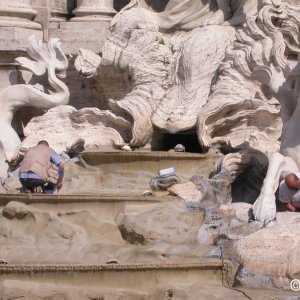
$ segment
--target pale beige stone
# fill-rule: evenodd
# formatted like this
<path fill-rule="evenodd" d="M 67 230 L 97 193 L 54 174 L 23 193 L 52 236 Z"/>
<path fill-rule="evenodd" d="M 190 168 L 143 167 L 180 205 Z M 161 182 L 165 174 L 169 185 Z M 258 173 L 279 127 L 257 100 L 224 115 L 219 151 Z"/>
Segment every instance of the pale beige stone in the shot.
<path fill-rule="evenodd" d="M 81 21 L 85 20 L 90 21 L 105 20 L 109 20 L 113 17 L 112 16 L 116 14 L 116 12 L 113 7 L 113 0 L 79 0 L 77 4 L 77 8 L 72 12 L 77 16 L 71 20 L 74 21 Z"/>
<path fill-rule="evenodd" d="M 149 205 L 144 207 L 133 205 L 126 205 L 123 211 L 117 216 L 116 221 L 124 239 L 133 244 L 151 244 L 161 242 L 172 244 L 185 244 L 194 243 L 197 239 L 197 232 L 199 227 L 202 222 L 202 212 L 197 211 L 191 212 L 187 211 L 184 205 L 180 201 Z"/>
<path fill-rule="evenodd" d="M 58 153 L 67 152 L 72 145 L 80 139 L 84 140 L 84 149 L 119 149 L 124 145 L 124 141 L 122 137 L 126 137 L 129 133 L 130 129 L 130 124 L 124 119 L 115 115 L 108 111 L 102 111 L 96 108 L 86 108 L 78 110 L 71 106 L 59 106 L 50 110 L 43 115 L 32 119 L 24 129 L 25 139 L 16 150 L 14 156 L 22 156 L 26 150 L 35 145 L 42 139 L 47 140 L 50 144 Z"/>
<path fill-rule="evenodd" d="M 188 183 L 176 184 L 171 186 L 168 190 L 171 194 L 176 195 L 185 200 L 186 201 L 194 201 L 200 198 L 201 200 L 203 196 L 203 192 L 199 191 L 197 187 L 194 183 L 190 182 L 186 182 Z"/>
<path fill-rule="evenodd" d="M 238 275 L 238 279 L 243 285 L 254 288 L 267 287 L 272 288 L 272 287 L 289 289 L 290 278 L 294 278 L 300 269 L 300 265 L 298 259 L 299 252 L 298 250 L 300 241 L 298 232 L 299 230 L 299 222 L 293 223 L 288 222 L 276 225 L 270 228 L 266 228 L 258 231 L 234 243 L 231 249 L 227 254 L 241 263 L 242 268 Z"/>

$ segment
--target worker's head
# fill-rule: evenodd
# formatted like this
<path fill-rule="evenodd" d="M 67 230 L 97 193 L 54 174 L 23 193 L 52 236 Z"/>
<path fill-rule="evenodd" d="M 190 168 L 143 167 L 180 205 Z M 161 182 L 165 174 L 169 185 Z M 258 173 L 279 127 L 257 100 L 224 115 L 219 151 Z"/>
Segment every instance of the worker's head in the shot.
<path fill-rule="evenodd" d="M 43 140 L 42 140 L 38 142 L 38 145 L 45 145 L 49 147 L 49 143 L 47 141 Z"/>
<path fill-rule="evenodd" d="M 299 180 L 297 176 L 293 173 L 288 174 L 285 178 L 285 183 L 287 184 L 288 188 L 295 190 L 297 190 L 299 187 Z"/>

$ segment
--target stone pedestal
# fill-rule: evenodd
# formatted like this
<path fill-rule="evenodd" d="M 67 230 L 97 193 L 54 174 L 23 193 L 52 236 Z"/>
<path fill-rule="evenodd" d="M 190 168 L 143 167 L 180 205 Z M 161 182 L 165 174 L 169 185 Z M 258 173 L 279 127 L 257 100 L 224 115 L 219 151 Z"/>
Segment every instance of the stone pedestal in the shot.
<path fill-rule="evenodd" d="M 41 30 L 41 25 L 37 23 L 32 21 L 37 13 L 30 5 L 30 0 L 13 0 L 15 1 L 7 0 L 0 0 L 0 27 L 18 27 L 30 29 L 34 29 Z"/>
<path fill-rule="evenodd" d="M 116 13 L 115 9 L 113 7 L 113 0 L 78 0 L 77 4 L 77 8 L 72 12 L 76 15 L 75 16 L 72 20 L 73 21 L 92 21 L 107 20 L 111 20 L 112 18 Z"/>
<path fill-rule="evenodd" d="M 75 2 L 75 0 L 68 0 L 70 1 L 62 0 L 50 0 L 50 3 L 51 17 L 50 21 L 63 20 L 69 19 L 72 14 L 73 9 L 76 7 Z"/>
<path fill-rule="evenodd" d="M 37 36 L 38 39 L 42 39 L 42 26 L 38 23 L 34 22 L 33 20 L 37 13 L 31 6 L 30 0 L 1 0 L 0 3 L 0 51 L 25 51 L 28 41 L 28 37 L 33 34 Z"/>

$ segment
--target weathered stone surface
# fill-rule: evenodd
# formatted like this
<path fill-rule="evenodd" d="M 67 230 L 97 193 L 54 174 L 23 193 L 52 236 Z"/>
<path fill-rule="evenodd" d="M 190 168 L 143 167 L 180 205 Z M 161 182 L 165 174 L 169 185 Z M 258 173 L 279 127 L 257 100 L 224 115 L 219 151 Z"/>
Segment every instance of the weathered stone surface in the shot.
<path fill-rule="evenodd" d="M 83 300 L 98 299 L 105 299 L 105 298 L 117 300 L 142 300 L 146 298 L 146 294 L 141 292 L 136 292 L 129 289 L 125 289 L 119 288 L 115 289 L 103 288 L 92 288 L 86 289 L 81 286 L 80 288 L 75 286 L 71 287 L 67 284 L 58 288 L 57 285 L 49 283 L 34 283 L 30 281 L 6 280 L 1 282 L 0 287 L 0 295 L 1 299 L 6 300 L 17 298 L 31 299 L 44 300 L 52 300 L 59 299 L 70 300 L 79 299 Z"/>
<path fill-rule="evenodd" d="M 194 212 L 189 212 L 180 201 L 174 201 L 160 204 L 150 205 L 144 207 L 131 205 L 126 205 L 123 211 L 118 216 L 116 220 L 124 239 L 133 244 L 137 243 L 142 244 L 150 244 L 156 242 L 163 242 L 171 244 L 179 244 L 183 243 L 187 244 L 196 242 L 197 238 L 197 231 L 202 221 L 202 213 L 198 211 Z"/>
<path fill-rule="evenodd" d="M 171 175 L 165 174 L 167 175 L 161 175 L 153 177 L 150 182 L 150 186 L 153 191 L 155 191 L 159 190 L 164 191 L 166 190 L 173 185 L 179 183 L 180 181 L 179 177 L 175 174 L 169 174 Z"/>
<path fill-rule="evenodd" d="M 257 288 L 264 287 L 272 288 L 272 287 L 289 289 L 290 278 L 295 278 L 300 270 L 300 265 L 298 260 L 299 252 L 298 250 L 300 241 L 298 232 L 300 228 L 297 213 L 288 213 L 278 213 L 279 223 L 270 228 L 264 228 L 240 240 L 234 242 L 226 251 L 226 255 L 239 262 L 242 267 L 237 277 L 240 283 L 245 286 Z"/>
<path fill-rule="evenodd" d="M 185 204 L 187 208 L 192 209 L 202 209 L 210 205 L 216 204 L 216 198 L 213 191 L 211 184 L 211 180 L 208 180 L 205 176 L 201 175 L 193 175 L 189 182 L 181 184 L 174 185 L 168 189 L 171 194 L 176 195 L 183 199 Z"/>
<path fill-rule="evenodd" d="M 96 108 L 86 108 L 78 110 L 71 106 L 60 106 L 50 110 L 42 116 L 33 118 L 29 123 L 24 130 L 25 139 L 18 148 L 15 155 L 23 155 L 27 149 L 37 144 L 37 142 L 44 139 L 48 141 L 50 144 L 58 153 L 67 152 L 71 149 L 74 143 L 76 144 L 80 139 L 84 141 L 84 149 L 90 149 L 101 148 L 110 149 L 121 148 L 124 144 L 123 136 L 126 140 L 130 126 L 128 122 L 121 117 L 116 116 L 112 113 L 108 111 L 101 111 Z"/>
<path fill-rule="evenodd" d="M 0 238 L 1 258 L 13 263 L 24 263 L 28 264 L 37 262 L 49 264 L 58 263 L 104 263 L 112 258 L 113 253 L 120 247 L 125 245 L 117 226 L 111 219 L 102 217 L 100 220 L 92 211 L 87 211 L 80 209 L 72 211 L 59 211 L 55 214 L 50 210 L 37 209 L 19 202 L 10 202 L 1 211 L 0 221 L 1 223 Z M 104 253 L 101 249 L 106 246 L 112 250 Z"/>
<path fill-rule="evenodd" d="M 170 187 L 168 190 L 171 194 L 178 196 L 187 202 L 191 202 L 189 201 L 196 202 L 200 202 L 204 196 L 203 191 L 199 190 L 195 184 L 191 182 L 185 182 L 187 183 L 177 184 L 176 184 Z"/>
<path fill-rule="evenodd" d="M 76 17 L 72 19 L 72 21 L 76 21 L 84 19 L 85 20 L 86 19 L 90 21 L 95 21 L 98 19 L 111 19 L 114 14 L 115 16 L 116 12 L 113 7 L 113 0 L 79 0 L 77 4 L 77 8 L 73 11 Z"/>
<path fill-rule="evenodd" d="M 9 219 L 18 218 L 16 219 L 21 219 L 31 214 L 28 208 L 25 204 L 19 202 L 13 201 L 11 202 L 10 202 L 3 208 L 2 215 L 7 218 Z"/>
<path fill-rule="evenodd" d="M 221 205 L 217 207 L 212 206 L 205 209 L 204 224 L 200 228 L 198 234 L 198 239 L 201 244 L 212 245 L 220 244 L 223 239 L 230 240 L 239 240 L 257 231 L 263 227 L 262 223 L 257 221 L 253 221 L 252 206 L 246 203 L 234 203 L 226 205 Z"/>

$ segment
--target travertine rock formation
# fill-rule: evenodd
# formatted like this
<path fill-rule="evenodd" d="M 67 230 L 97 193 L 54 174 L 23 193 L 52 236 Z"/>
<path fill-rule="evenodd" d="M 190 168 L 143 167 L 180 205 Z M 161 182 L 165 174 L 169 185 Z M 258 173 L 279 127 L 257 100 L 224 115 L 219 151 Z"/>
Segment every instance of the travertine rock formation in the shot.
<path fill-rule="evenodd" d="M 40 117 L 36 117 L 31 120 L 24 130 L 25 140 L 19 146 L 11 159 L 12 163 L 18 156 L 22 156 L 27 149 L 37 144 L 37 142 L 43 139 L 50 141 L 58 153 L 67 152 L 74 143 L 80 139 L 84 141 L 84 149 L 112 149 L 116 148 L 119 149 L 124 145 L 124 141 L 130 134 L 130 123 L 123 118 L 115 115 L 109 111 L 102 111 L 96 108 L 86 108 L 78 110 L 71 106 L 58 106 L 50 110 Z"/>
<path fill-rule="evenodd" d="M 255 288 L 265 287 L 272 288 L 281 288 L 290 289 L 290 278 L 296 278 L 300 267 L 298 259 L 299 253 L 299 215 L 288 212 L 276 214 L 278 219 L 276 223 L 273 227 L 260 230 L 242 239 L 235 242 L 228 247 L 224 247 L 226 255 L 233 259 L 238 261 L 241 265 L 241 269 L 238 274 L 236 279 L 243 285 Z"/>
<path fill-rule="evenodd" d="M 192 5 L 202 7 L 199 13 L 195 13 L 190 19 L 183 18 L 188 11 L 181 11 L 176 1 L 170 1 L 164 11 L 160 13 L 152 12 L 156 9 L 143 1 L 133 1 L 119 14 L 114 18 L 100 58 L 87 50 L 81 50 L 81 55 L 77 58 L 76 67 L 84 76 L 89 77 L 102 72 L 109 66 L 114 66 L 118 70 L 128 71 L 133 89 L 125 98 L 118 101 L 109 100 L 109 104 L 114 113 L 123 115 L 130 114 L 132 122 L 132 138 L 130 144 L 134 146 L 142 146 L 151 141 L 154 127 L 164 132 L 175 134 L 181 132 L 198 132 L 198 137 L 201 145 L 207 147 L 217 146 L 226 149 L 248 149 L 253 148 L 268 154 L 274 152 L 279 146 L 278 140 L 281 128 L 281 120 L 279 114 L 279 105 L 276 97 L 272 98 L 268 90 L 262 89 L 261 84 L 252 77 L 255 67 L 274 64 L 286 69 L 295 63 L 291 55 L 287 60 L 287 53 L 294 53 L 296 42 L 288 36 L 289 15 L 297 16 L 291 5 L 277 1 L 236 1 L 231 8 L 228 3 L 214 3 L 209 6 L 194 0 L 180 3 L 185 7 Z M 223 24 L 224 19 L 230 25 L 246 22 L 244 29 Z M 209 27 L 205 21 L 208 16 L 217 16 L 221 12 L 222 18 L 213 18 Z M 282 27 L 271 21 L 275 16 L 283 22 Z M 247 21 L 240 16 L 242 8 L 247 17 Z M 179 28 L 193 31 L 175 31 Z M 258 17 L 254 16 L 259 10 Z M 168 28 L 169 33 L 163 32 Z"/>
<path fill-rule="evenodd" d="M 124 239 L 130 243 L 135 244 L 152 244 L 158 241 L 169 244 L 184 244 L 186 245 L 195 243 L 197 236 L 197 231 L 202 221 L 202 212 L 198 211 L 193 212 L 189 212 L 180 201 L 174 201 L 158 204 L 148 205 L 144 207 L 133 205 L 126 205 L 123 211 L 117 216 L 116 221 Z"/>

